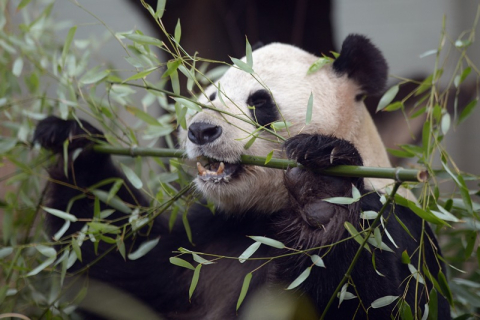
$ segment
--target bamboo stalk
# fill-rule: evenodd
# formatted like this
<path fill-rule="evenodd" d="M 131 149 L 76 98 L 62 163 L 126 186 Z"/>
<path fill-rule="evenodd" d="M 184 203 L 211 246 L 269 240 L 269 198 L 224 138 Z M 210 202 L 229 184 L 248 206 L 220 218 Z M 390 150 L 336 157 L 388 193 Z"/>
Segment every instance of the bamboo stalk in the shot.
<path fill-rule="evenodd" d="M 366 167 L 362 166 L 339 165 L 325 170 L 321 170 L 320 173 L 335 176 L 374 178 L 391 179 L 400 182 L 426 182 L 428 179 L 428 174 L 425 170 L 405 169 L 400 167 L 396 168 Z M 167 157 L 186 158 L 185 150 L 160 148 L 151 148 L 137 147 L 129 148 L 115 147 L 103 145 L 96 145 L 92 147 L 94 151 L 101 153 L 130 156 L 134 157 L 138 156 L 145 157 Z M 303 166 L 294 161 L 286 159 L 279 159 L 273 158 L 266 164 L 266 157 L 245 155 L 241 155 L 241 164 L 260 166 L 279 169 L 284 169 Z"/>

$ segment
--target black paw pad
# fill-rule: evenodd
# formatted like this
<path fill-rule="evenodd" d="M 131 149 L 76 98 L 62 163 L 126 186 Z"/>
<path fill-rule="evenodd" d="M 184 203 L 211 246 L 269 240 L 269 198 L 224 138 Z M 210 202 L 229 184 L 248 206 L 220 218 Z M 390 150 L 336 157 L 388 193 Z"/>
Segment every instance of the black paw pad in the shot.
<path fill-rule="evenodd" d="M 301 134 L 288 139 L 285 143 L 285 149 L 288 157 L 307 167 L 325 168 L 336 165 L 362 165 L 362 160 L 356 148 L 348 141 L 330 136 L 316 134 L 312 135 L 305 134 Z"/>

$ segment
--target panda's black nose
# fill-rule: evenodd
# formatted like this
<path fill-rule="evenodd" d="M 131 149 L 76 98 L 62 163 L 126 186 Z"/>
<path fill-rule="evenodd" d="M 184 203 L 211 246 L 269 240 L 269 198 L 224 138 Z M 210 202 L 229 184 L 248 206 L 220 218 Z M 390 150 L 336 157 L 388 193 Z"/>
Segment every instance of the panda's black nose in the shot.
<path fill-rule="evenodd" d="M 220 136 L 222 132 L 222 127 L 203 122 L 195 122 L 189 126 L 188 135 L 189 140 L 197 145 L 201 145 L 212 142 Z"/>

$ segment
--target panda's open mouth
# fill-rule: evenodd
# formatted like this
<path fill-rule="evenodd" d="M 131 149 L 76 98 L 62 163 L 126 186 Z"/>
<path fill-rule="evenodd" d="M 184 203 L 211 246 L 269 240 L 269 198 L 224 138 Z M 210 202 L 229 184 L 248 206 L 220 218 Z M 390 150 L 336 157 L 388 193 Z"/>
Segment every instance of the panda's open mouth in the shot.
<path fill-rule="evenodd" d="M 209 163 L 204 166 L 199 162 L 197 162 L 198 175 L 197 176 L 201 181 L 208 182 L 219 183 L 221 182 L 228 183 L 235 175 L 239 173 L 242 168 L 241 164 L 232 163 L 228 163 L 221 161 L 210 160 Z"/>

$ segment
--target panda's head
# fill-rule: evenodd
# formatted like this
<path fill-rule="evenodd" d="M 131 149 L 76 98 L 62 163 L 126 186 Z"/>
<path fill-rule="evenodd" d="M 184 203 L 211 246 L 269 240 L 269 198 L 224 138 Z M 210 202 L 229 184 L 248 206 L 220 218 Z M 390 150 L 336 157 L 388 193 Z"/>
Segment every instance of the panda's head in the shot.
<path fill-rule="evenodd" d="M 257 127 L 253 122 L 271 129 L 270 123 L 287 121 L 289 127 L 275 131 L 285 138 L 301 133 L 319 133 L 332 135 L 352 142 L 360 152 L 366 166 L 390 166 L 387 155 L 376 129 L 363 103 L 363 96 L 382 93 L 387 77 L 387 65 L 380 51 L 365 37 L 358 35 L 349 35 L 344 42 L 340 54 L 333 64 L 328 64 L 315 72 L 307 74 L 308 69 L 318 58 L 296 47 L 276 43 L 265 46 L 253 52 L 253 75 L 234 67 L 230 68 L 221 79 L 207 89 L 204 96 L 198 101 L 220 111 L 205 108 L 188 120 L 187 130 L 181 132 L 180 137 L 190 159 L 200 159 L 195 183 L 199 191 L 221 209 L 238 212 L 254 209 L 265 212 L 273 212 L 284 207 L 287 199 L 282 170 L 237 164 L 242 154 L 265 156 L 273 150 L 273 157 L 284 157 L 281 138 Z M 311 94 L 313 101 L 311 121 L 306 125 L 307 104 Z M 367 186 L 382 187 L 382 182 L 372 180 L 367 182 Z M 251 141 L 255 135 L 254 142 L 247 148 Z"/>

